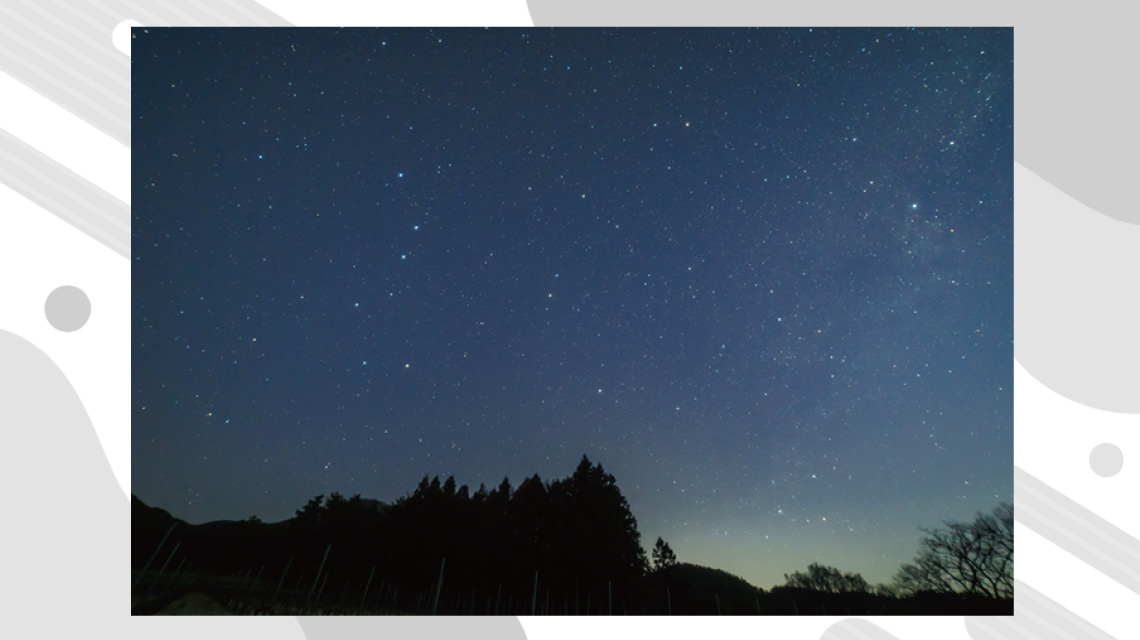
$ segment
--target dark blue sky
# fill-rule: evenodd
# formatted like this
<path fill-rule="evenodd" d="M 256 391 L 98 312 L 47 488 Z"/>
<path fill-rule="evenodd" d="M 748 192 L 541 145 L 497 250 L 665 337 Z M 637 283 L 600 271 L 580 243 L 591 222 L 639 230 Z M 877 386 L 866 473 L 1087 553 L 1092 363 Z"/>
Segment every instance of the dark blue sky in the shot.
<path fill-rule="evenodd" d="M 426 475 L 454 475 L 460 485 L 568 477 L 584 453 L 615 475 L 637 518 L 647 550 L 660 534 L 683 560 L 723 568 L 767 589 L 814 560 L 884 582 L 918 548 L 919 528 L 1012 501 L 1012 29 L 554 29 L 137 29 L 133 33 L 133 350 L 132 489 L 140 498 L 191 522 L 258 516 L 270 521 L 288 518 L 311 497 L 336 491 L 394 501 Z"/>

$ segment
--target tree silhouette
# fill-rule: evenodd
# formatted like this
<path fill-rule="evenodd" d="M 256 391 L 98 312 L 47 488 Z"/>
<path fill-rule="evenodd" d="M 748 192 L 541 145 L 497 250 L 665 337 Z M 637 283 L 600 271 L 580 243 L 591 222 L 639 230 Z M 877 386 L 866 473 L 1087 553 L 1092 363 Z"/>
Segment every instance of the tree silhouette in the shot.
<path fill-rule="evenodd" d="M 675 554 L 667 542 L 658 536 L 654 549 L 652 551 L 652 557 L 654 569 L 658 570 L 672 566 L 677 564 L 677 559 Z"/>
<path fill-rule="evenodd" d="M 797 572 L 790 575 L 785 574 L 786 586 L 790 587 L 808 589 L 821 592 L 842 594 L 847 593 L 867 593 L 870 589 L 869 585 L 860 574 L 844 573 L 836 568 L 816 563 L 809 564 L 807 573 Z"/>
<path fill-rule="evenodd" d="M 895 584 L 900 593 L 907 594 L 929 591 L 946 593 L 959 592 L 1004 599 L 1013 597 L 1013 504 L 1002 502 L 989 515 L 979 512 L 973 523 L 945 522 L 943 527 L 934 529 L 921 528 L 926 535 L 921 542 L 919 551 L 913 562 L 903 566 L 896 575 Z"/>
<path fill-rule="evenodd" d="M 512 488 L 508 477 L 505 476 L 497 489 L 491 492 L 494 498 L 494 502 L 499 505 L 505 505 L 512 493 Z"/>
<path fill-rule="evenodd" d="M 467 484 L 456 489 L 456 479 L 425 476 L 413 493 L 400 499 L 376 519 L 369 538 L 374 549 L 371 558 L 365 552 L 350 556 L 345 572 L 375 564 L 384 567 L 387 580 L 422 589 L 437 578 L 441 562 L 446 558 L 446 590 L 455 589 L 454 593 L 489 592 L 533 596 L 535 578 L 551 592 L 547 598 L 561 599 L 563 606 L 605 602 L 630 602 L 648 568 L 636 521 L 613 476 L 584 457 L 573 476 L 548 483 L 534 473 L 513 489 L 507 477 L 492 490 L 481 484 L 473 496 Z M 351 540 L 329 534 L 326 538 L 337 545 L 333 550 L 355 551 Z"/>
<path fill-rule="evenodd" d="M 324 494 L 311 498 L 301 509 L 296 511 L 296 521 L 300 523 L 311 524 L 315 524 L 319 519 L 324 509 L 322 503 L 324 499 Z"/>
<path fill-rule="evenodd" d="M 894 585 L 879 583 L 870 587 L 870 592 L 878 596 L 894 598 L 898 597 L 898 590 Z"/>
<path fill-rule="evenodd" d="M 573 475 L 563 483 L 569 499 L 569 508 L 584 517 L 588 530 L 587 535 L 592 544 L 592 559 L 598 568 L 598 579 L 605 579 L 604 573 L 615 580 L 626 580 L 639 578 L 645 574 L 648 568 L 648 561 L 640 544 L 640 536 L 635 518 L 626 499 L 622 494 L 613 475 L 606 473 L 601 464 L 591 465 L 589 459 L 584 455 Z"/>
<path fill-rule="evenodd" d="M 317 583 L 316 599 L 322 602 L 354 602 L 353 607 L 383 605 L 401 613 L 431 610 L 445 560 L 447 565 L 439 611 L 466 614 L 485 612 L 696 614 L 799 614 L 1007 615 L 1012 612 L 1012 505 L 1004 504 L 970 524 L 951 523 L 927 532 L 916 561 L 903 567 L 895 585 L 868 585 L 862 576 L 817 563 L 785 577 L 787 584 L 765 592 L 724 571 L 679 562 L 670 545 L 659 536 L 652 550 L 652 573 L 641 545 L 637 524 L 613 476 L 584 456 L 571 476 L 548 483 L 534 473 L 513 490 L 507 478 L 490 491 L 482 484 L 473 496 L 468 486 L 425 476 L 414 491 L 391 504 L 333 493 L 312 498 L 288 522 L 268 524 L 255 518 L 180 528 L 180 553 L 199 575 L 225 576 L 226 584 L 244 575 L 241 597 L 257 597 L 257 575 L 288 576 L 280 596 L 285 600 L 306 601 Z M 142 553 L 132 550 L 137 565 L 145 561 L 173 519 L 169 514 L 145 506 L 132 496 L 132 525 L 148 548 Z"/>

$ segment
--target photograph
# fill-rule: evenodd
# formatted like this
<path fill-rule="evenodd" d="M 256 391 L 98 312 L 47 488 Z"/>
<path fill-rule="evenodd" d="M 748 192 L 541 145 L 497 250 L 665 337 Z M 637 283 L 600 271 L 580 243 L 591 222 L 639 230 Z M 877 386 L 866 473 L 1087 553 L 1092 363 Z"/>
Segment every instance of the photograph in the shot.
<path fill-rule="evenodd" d="M 694 28 L 249 28 L 131 27 L 131 356 L 131 615 L 412 616 L 1012 616 L 1014 611 L 1013 29 L 960 27 Z"/>

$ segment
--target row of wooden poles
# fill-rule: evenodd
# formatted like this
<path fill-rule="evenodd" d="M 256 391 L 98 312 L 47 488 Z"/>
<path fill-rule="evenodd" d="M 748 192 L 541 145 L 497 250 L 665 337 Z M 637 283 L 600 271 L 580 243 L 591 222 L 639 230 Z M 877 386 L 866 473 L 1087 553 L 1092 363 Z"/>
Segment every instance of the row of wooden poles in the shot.
<path fill-rule="evenodd" d="M 443 590 L 447 559 L 442 559 L 440 577 L 432 587 L 420 590 L 414 604 L 406 598 L 402 599 L 400 587 L 382 580 L 376 591 L 372 590 L 376 569 L 372 568 L 359 599 L 349 603 L 346 597 L 351 584 L 347 581 L 336 608 L 358 612 L 386 608 L 410 610 L 418 614 L 438 615 L 442 609 L 452 613 L 474 615 L 478 612 L 497 615 L 540 615 L 557 614 L 549 589 L 541 598 L 537 571 L 529 603 L 508 593 L 504 599 L 501 583 L 493 595 L 489 595 L 480 604 L 477 590 L 473 590 L 469 597 L 459 593 L 449 595 Z M 326 555 L 316 576 L 307 591 L 303 589 L 304 575 L 299 576 L 297 583 L 291 588 L 284 588 L 284 581 L 293 563 L 292 557 L 274 588 L 269 602 L 285 608 L 288 601 L 298 605 L 303 598 L 303 608 L 326 607 L 330 604 L 323 598 L 330 574 L 322 569 L 331 546 L 326 548 Z M 244 575 L 234 574 L 227 579 L 229 596 L 236 603 L 257 601 L 259 586 L 265 569 L 264 564 L 255 576 L 250 568 Z M 173 574 L 166 575 L 163 569 L 151 573 L 140 572 L 135 581 L 136 586 L 146 580 L 145 590 L 139 590 L 139 595 L 150 596 L 157 585 L 163 585 L 162 590 L 168 590 L 177 584 L 181 586 L 188 575 L 189 567 L 184 570 L 180 564 Z M 607 602 L 605 611 L 592 611 L 594 607 L 591 597 L 587 599 L 586 610 L 592 613 L 613 613 L 612 585 L 607 584 Z M 561 614 L 571 613 L 568 599 Z M 371 592 L 376 596 L 370 608 L 368 596 Z M 267 591 L 261 588 L 262 595 L 267 595 Z"/>
<path fill-rule="evenodd" d="M 150 596 L 154 588 L 166 578 L 163 589 L 168 590 L 191 575 L 192 564 L 187 566 L 185 556 L 172 573 L 166 577 L 166 571 L 182 543 L 175 544 L 160 568 L 151 575 L 149 570 L 176 527 L 172 524 L 133 582 L 131 593 L 135 594 L 145 577 L 150 582 L 143 596 Z M 429 613 L 425 604 L 430 603 L 430 616 L 439 614 L 445 576 L 446 558 L 442 558 L 438 579 L 432 595 L 431 589 L 421 590 L 412 610 L 416 613 Z M 321 603 L 329 574 L 324 571 L 331 549 L 331 543 L 326 548 L 316 575 L 305 596 L 304 607 L 310 608 Z M 243 577 L 236 573 L 229 578 L 240 583 L 231 592 L 232 599 L 239 603 L 250 598 L 260 585 L 265 566 L 261 566 L 255 578 L 250 568 Z M 485 611 L 489 614 L 518 615 L 527 613 L 524 602 L 516 603 L 513 595 L 509 594 L 506 606 L 502 606 L 502 584 L 498 584 L 492 611 L 490 595 L 486 599 Z M 372 609 L 401 608 L 401 601 L 399 587 L 382 580 Z M 539 598 L 539 572 L 535 571 L 529 606 L 529 615 L 551 615 L 551 598 L 549 588 L 541 604 Z M 476 590 L 472 590 L 468 608 L 462 606 L 463 594 L 455 595 L 454 603 L 444 603 L 449 611 L 464 611 L 474 615 L 477 603 Z M 294 561 L 293 555 L 285 566 L 270 599 L 270 606 L 278 605 L 285 581 Z M 365 611 L 376 570 L 373 565 L 358 604 L 351 607 L 357 611 Z M 614 615 L 612 581 L 607 581 L 606 608 L 598 613 Z M 302 572 L 294 588 L 288 591 L 290 601 L 296 604 L 302 591 L 304 576 Z M 344 609 L 349 585 L 347 581 L 339 601 L 340 608 Z M 667 614 L 673 614 L 670 589 L 666 589 Z M 586 615 L 592 615 L 592 598 L 587 594 Z M 718 616 L 722 613 L 719 594 L 714 594 Z M 569 599 L 564 601 L 563 614 L 570 615 Z M 575 614 L 581 614 L 578 596 L 575 594 Z M 757 612 L 760 613 L 760 603 L 756 599 Z M 622 614 L 626 613 L 623 601 Z"/>

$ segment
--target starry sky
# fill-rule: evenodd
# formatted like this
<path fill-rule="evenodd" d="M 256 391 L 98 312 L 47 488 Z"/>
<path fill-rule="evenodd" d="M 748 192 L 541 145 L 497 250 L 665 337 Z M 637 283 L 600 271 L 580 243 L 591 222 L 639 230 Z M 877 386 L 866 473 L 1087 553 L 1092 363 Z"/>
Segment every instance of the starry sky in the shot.
<path fill-rule="evenodd" d="M 391 501 L 410 492 L 424 475 L 452 476 L 471 487 L 569 476 L 584 453 L 615 476 L 636 517 L 646 550 L 661 535 L 684 561 L 721 568 L 767 589 L 816 561 L 884 583 L 917 549 L 920 527 L 972 516 L 1013 498 L 1012 29 L 133 29 L 133 47 L 132 490 L 140 498 L 192 523 L 240 518 L 286 519 L 315 494 L 342 493 Z"/>

